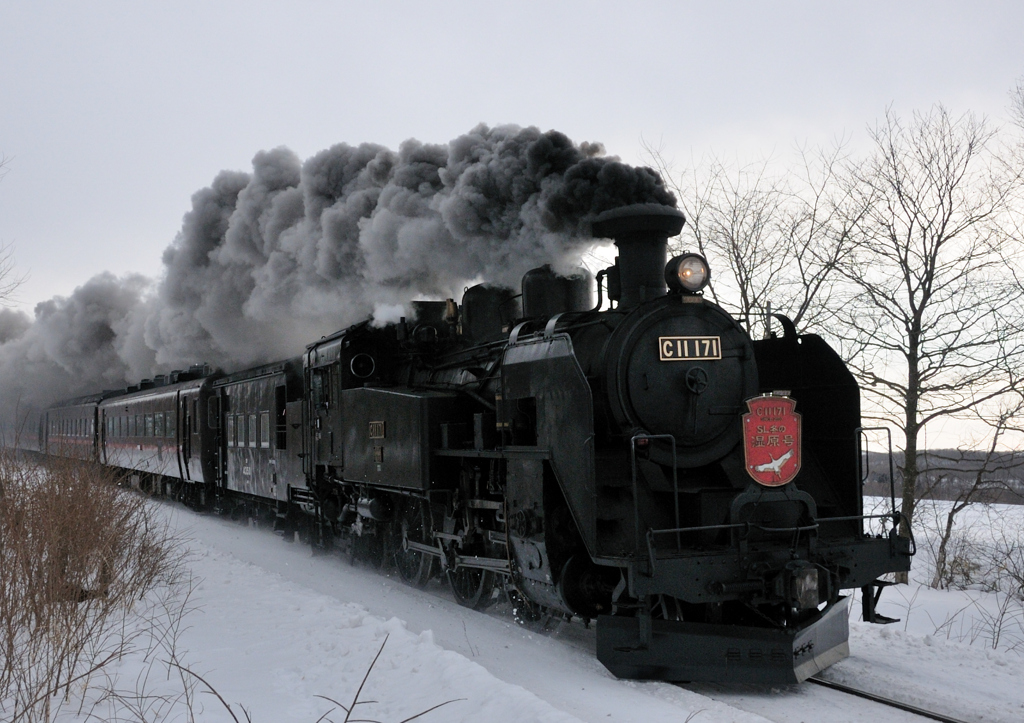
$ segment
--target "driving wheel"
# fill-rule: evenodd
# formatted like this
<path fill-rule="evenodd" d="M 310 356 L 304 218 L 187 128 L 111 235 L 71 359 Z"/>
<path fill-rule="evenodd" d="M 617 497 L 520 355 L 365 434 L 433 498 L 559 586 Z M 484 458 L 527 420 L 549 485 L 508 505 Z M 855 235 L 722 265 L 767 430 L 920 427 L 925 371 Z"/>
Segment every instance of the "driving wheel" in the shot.
<path fill-rule="evenodd" d="M 434 556 L 408 548 L 409 541 L 428 545 L 432 543 L 430 532 L 431 528 L 429 509 L 426 502 L 411 497 L 404 504 L 396 527 L 397 537 L 394 554 L 395 565 L 402 580 L 415 587 L 423 587 L 433 575 Z"/>
<path fill-rule="evenodd" d="M 491 594 L 494 586 L 494 572 L 477 568 L 460 567 L 453 570 L 449 569 L 447 576 L 453 594 L 459 604 L 472 609 L 482 609 L 492 602 Z"/>

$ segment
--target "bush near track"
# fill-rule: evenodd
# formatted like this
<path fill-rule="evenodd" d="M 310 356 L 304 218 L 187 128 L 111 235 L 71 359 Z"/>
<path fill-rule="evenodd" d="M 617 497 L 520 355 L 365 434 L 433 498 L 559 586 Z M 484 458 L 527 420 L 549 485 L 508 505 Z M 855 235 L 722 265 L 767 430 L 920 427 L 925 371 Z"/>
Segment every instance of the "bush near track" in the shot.
<path fill-rule="evenodd" d="M 36 465 L 9 452 L 0 452 L 0 714 L 0 718 L 11 721 L 48 720 L 68 704 L 81 708 L 86 700 L 95 700 L 101 687 L 109 692 L 110 676 L 105 673 L 125 654 L 153 642 L 153 629 L 137 623 L 147 616 L 144 599 L 151 591 L 176 587 L 184 577 L 183 553 L 164 525 L 157 523 L 145 498 L 122 487 L 110 471 L 91 465 L 62 461 Z"/>

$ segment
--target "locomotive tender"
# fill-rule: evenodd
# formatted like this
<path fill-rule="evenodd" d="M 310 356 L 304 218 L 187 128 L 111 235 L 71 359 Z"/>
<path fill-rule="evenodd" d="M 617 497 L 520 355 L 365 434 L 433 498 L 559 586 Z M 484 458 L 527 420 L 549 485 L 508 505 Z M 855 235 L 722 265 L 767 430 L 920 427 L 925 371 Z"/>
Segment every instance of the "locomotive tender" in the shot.
<path fill-rule="evenodd" d="M 592 276 L 560 277 L 545 267 L 524 276 L 521 295 L 484 284 L 466 290 L 461 307 L 452 302 L 415 302 L 416 319 L 376 328 L 366 321 L 310 344 L 303 357 L 225 376 L 200 366 L 129 390 L 72 400 L 48 409 L 41 427 L 42 449 L 128 469 L 143 488 L 176 494 L 196 506 L 245 502 L 271 505 L 283 527 L 310 518 L 321 544 L 345 539 L 359 555 L 392 563 L 404 581 L 418 586 L 441 574 L 463 606 L 482 607 L 505 593 L 522 614 L 551 613 L 596 620 L 597 656 L 617 677 L 782 683 L 802 681 L 848 654 L 847 600 L 840 591 L 870 585 L 884 573 L 909 570 L 911 544 L 897 534 L 898 512 L 887 535 L 874 537 L 864 532 L 858 386 L 838 356 L 819 336 L 801 335 L 781 316 L 784 335 L 756 341 L 724 310 L 701 295 L 710 275 L 704 258 L 692 253 L 667 261 L 667 239 L 681 231 L 684 216 L 672 207 L 644 203 L 603 212 L 593 223 L 593 235 L 615 240 L 617 263 L 597 276 L 598 304 L 592 309 Z M 604 290 L 615 307 L 601 311 Z"/>

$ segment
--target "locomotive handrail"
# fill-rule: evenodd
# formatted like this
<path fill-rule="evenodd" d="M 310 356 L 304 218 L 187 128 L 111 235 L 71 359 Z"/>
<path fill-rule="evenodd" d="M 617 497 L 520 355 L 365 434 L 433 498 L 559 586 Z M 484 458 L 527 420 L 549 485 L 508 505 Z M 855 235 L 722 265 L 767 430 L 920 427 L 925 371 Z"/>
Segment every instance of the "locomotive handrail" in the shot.
<path fill-rule="evenodd" d="M 528 319 L 521 322 L 514 327 L 508 338 L 508 347 L 514 346 L 518 343 L 518 338 L 523 328 L 532 323 L 532 320 Z"/>
<path fill-rule="evenodd" d="M 774 532 L 797 533 L 816 531 L 819 527 L 819 522 L 810 525 L 791 527 L 771 527 L 749 522 L 715 525 L 673 528 L 657 530 L 653 529 L 648 529 L 646 536 L 647 549 L 650 563 L 650 576 L 653 576 L 657 557 L 654 542 L 654 535 L 675 533 L 679 540 L 679 535 L 685 532 L 695 532 L 711 530 L 731 529 L 742 528 L 746 533 L 751 529 L 756 529 L 765 532 Z M 681 546 L 677 544 L 676 552 L 681 552 Z"/>
<path fill-rule="evenodd" d="M 832 517 L 820 518 L 819 522 L 837 522 L 872 519 L 893 519 L 896 523 L 899 517 L 899 513 L 885 513 L 881 514 L 857 515 L 838 517 Z"/>
<path fill-rule="evenodd" d="M 562 329 L 576 329 L 588 326 L 607 323 L 605 319 L 598 319 L 582 323 L 573 323 L 572 319 L 566 317 L 585 317 L 593 312 L 588 310 L 586 311 L 571 311 L 558 313 L 551 317 L 546 324 L 542 334 L 544 339 L 549 339 L 553 337 L 555 333 L 557 325 L 563 322 L 570 325 Z"/>
<path fill-rule="evenodd" d="M 819 529 L 820 525 L 827 522 L 839 522 L 872 519 L 892 519 L 897 526 L 903 514 L 898 512 L 894 514 L 885 513 L 877 514 L 818 518 L 814 524 L 794 527 L 778 527 L 761 525 L 756 523 L 747 522 L 659 529 L 648 529 L 646 533 L 646 544 L 651 567 L 651 576 L 655 572 L 656 550 L 654 544 L 654 536 L 664 534 L 676 534 L 677 538 L 681 534 L 707 531 L 733 529 L 742 529 L 747 532 L 753 528 L 763 532 L 790 533 L 810 532 Z M 913 555 L 916 550 L 912 550 L 910 554 Z M 677 551 L 681 548 L 677 544 Z"/>
<path fill-rule="evenodd" d="M 858 515 L 835 517 L 821 517 L 812 525 L 792 527 L 770 527 L 749 522 L 731 523 L 712 525 L 657 529 L 651 529 L 649 533 L 655 535 L 662 534 L 700 532 L 705 531 L 744 528 L 752 528 L 770 532 L 799 532 L 816 530 L 822 523 L 874 519 L 893 519 L 894 515 L 887 513 L 882 514 Z"/>
<path fill-rule="evenodd" d="M 655 573 L 656 555 L 656 551 L 654 547 L 654 539 L 653 530 L 649 529 L 648 530 L 645 536 L 646 541 L 650 567 L 650 576 L 653 577 Z"/>
<path fill-rule="evenodd" d="M 867 451 L 866 444 L 862 446 L 862 441 L 866 441 L 865 432 L 873 431 L 878 432 L 878 431 L 885 432 L 887 438 L 889 471 L 890 497 L 892 514 L 896 515 L 895 484 L 895 471 L 892 454 L 892 436 L 891 429 L 887 427 L 858 427 L 856 431 L 857 433 L 857 467 L 860 468 L 864 453 Z M 861 497 L 863 500 L 863 484 L 867 478 L 866 470 L 861 476 L 860 482 L 862 487 Z"/>
<path fill-rule="evenodd" d="M 549 339 L 553 336 L 558 323 L 564 313 L 558 313 L 551 317 L 545 326 L 543 333 L 543 338 Z"/>
<path fill-rule="evenodd" d="M 600 311 L 603 304 L 602 285 L 602 280 L 608 275 L 608 269 L 603 269 L 598 272 L 595 278 L 597 290 L 597 304 L 590 312 L 596 312 Z M 609 303 L 611 300 L 609 297 Z"/>
<path fill-rule="evenodd" d="M 600 318 L 589 321 L 579 322 L 574 322 L 570 319 L 566 319 L 563 317 L 585 317 L 592 313 L 591 311 L 572 311 L 568 312 L 562 312 L 549 319 L 543 330 L 538 329 L 526 332 L 524 339 L 534 340 L 539 334 L 541 338 L 547 339 L 553 337 L 555 329 L 551 322 L 567 324 L 563 327 L 563 331 L 574 330 L 590 326 L 601 325 L 607 325 L 609 321 L 605 318 Z M 536 319 L 527 319 L 514 327 L 508 338 L 507 346 L 514 346 L 520 342 L 519 337 L 524 334 L 523 328 L 535 323 Z M 500 344 L 504 345 L 506 341 L 502 340 Z"/>
<path fill-rule="evenodd" d="M 506 446 L 489 450 L 487 449 L 481 450 L 457 448 L 441 449 L 432 449 L 431 454 L 440 457 L 451 457 L 497 459 L 551 459 L 552 455 L 550 448 L 527 446 Z"/>
<path fill-rule="evenodd" d="M 638 433 L 631 438 L 631 451 L 632 485 L 634 509 L 635 541 L 635 548 L 638 554 L 641 548 L 640 516 L 639 509 L 639 492 L 636 455 L 636 445 L 639 440 L 647 440 L 668 439 L 671 443 L 672 453 L 673 489 L 675 522 L 678 527 L 680 518 L 679 503 L 677 446 L 674 435 L 668 434 L 656 434 Z M 654 552 L 651 544 L 651 538 L 649 533 L 647 537 L 650 563 L 650 575 L 654 575 Z M 681 537 L 677 535 L 676 544 L 677 552 L 681 550 Z"/>
<path fill-rule="evenodd" d="M 761 525 L 756 523 L 748 522 L 740 522 L 717 525 L 671 528 L 656 530 L 652 529 L 648 531 L 651 534 L 668 534 L 673 533 L 680 534 L 686 532 L 696 532 L 713 530 L 732 529 L 741 528 L 748 529 L 752 528 L 767 532 L 797 532 L 812 531 L 818 529 L 820 522 L 817 522 L 811 525 L 790 527 L 778 527 Z"/>

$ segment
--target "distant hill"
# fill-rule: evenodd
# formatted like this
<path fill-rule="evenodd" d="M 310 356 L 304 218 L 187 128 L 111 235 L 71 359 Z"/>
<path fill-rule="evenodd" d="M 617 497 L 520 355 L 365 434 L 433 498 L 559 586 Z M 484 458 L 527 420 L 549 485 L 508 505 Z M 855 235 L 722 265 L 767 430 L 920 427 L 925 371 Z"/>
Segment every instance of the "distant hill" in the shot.
<path fill-rule="evenodd" d="M 918 463 L 923 473 L 918 482 L 918 495 L 923 498 L 953 500 L 973 485 L 984 462 L 985 452 L 962 452 L 957 450 L 939 449 L 922 453 Z M 1000 452 L 988 463 L 988 470 L 983 473 L 983 489 L 976 498 L 978 501 L 1014 504 L 1024 504 L 1024 452 Z M 868 452 L 867 478 L 864 485 L 865 494 L 881 496 L 888 496 L 890 492 L 888 456 L 884 453 Z M 895 492 L 897 497 L 902 496 L 902 477 L 900 471 L 903 461 L 903 453 L 893 452 L 893 464 L 895 471 Z"/>

